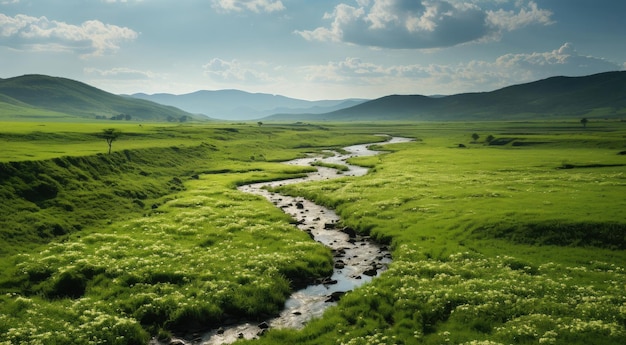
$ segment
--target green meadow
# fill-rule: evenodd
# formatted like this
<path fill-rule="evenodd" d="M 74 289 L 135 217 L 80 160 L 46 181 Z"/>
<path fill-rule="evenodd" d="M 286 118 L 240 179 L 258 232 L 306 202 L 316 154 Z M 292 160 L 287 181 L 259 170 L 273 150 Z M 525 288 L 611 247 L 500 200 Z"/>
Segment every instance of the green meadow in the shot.
<path fill-rule="evenodd" d="M 624 344 L 626 333 L 626 122 L 590 121 L 585 128 L 575 119 L 561 122 L 386 123 L 298 125 L 262 124 L 195 124 L 7 122 L 0 127 L 0 309 L 0 344 L 145 344 L 154 336 L 164 339 L 182 332 L 218 326 L 227 319 L 263 320 L 278 313 L 291 291 L 332 272 L 332 253 L 290 224 L 294 221 L 264 199 L 235 190 L 238 184 L 300 176 L 315 168 L 283 165 L 279 162 L 357 143 L 380 142 L 380 133 L 415 138 L 414 142 L 381 146 L 383 155 L 353 159 L 349 163 L 370 167 L 368 175 L 280 187 L 282 193 L 302 196 L 335 209 L 345 225 L 391 246 L 393 261 L 388 270 L 370 283 L 345 295 L 338 304 L 300 330 L 271 330 L 254 342 L 269 344 Z M 122 131 L 109 156 L 107 144 L 99 135 L 109 127 Z"/>

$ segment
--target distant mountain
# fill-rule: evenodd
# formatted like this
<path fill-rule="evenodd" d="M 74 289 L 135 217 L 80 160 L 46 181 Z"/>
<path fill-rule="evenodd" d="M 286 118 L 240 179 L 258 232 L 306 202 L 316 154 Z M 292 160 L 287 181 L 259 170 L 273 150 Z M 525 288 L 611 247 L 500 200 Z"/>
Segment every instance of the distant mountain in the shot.
<path fill-rule="evenodd" d="M 0 79 L 0 118 L 44 117 L 55 118 L 110 118 L 116 116 L 122 116 L 126 119 L 158 121 L 175 121 L 197 119 L 206 121 L 206 117 L 200 117 L 170 106 L 166 106 L 152 102 L 112 94 L 80 82 L 63 78 L 40 75 L 25 75 L 19 77 Z"/>
<path fill-rule="evenodd" d="M 361 99 L 310 101 L 291 98 L 283 96 L 260 93 L 250 93 L 238 90 L 218 90 L 214 91 L 202 90 L 191 93 L 178 95 L 163 93 L 150 95 L 142 93 L 130 95 L 132 97 L 151 101 L 180 108 L 191 113 L 207 115 L 212 118 L 228 120 L 256 120 L 274 114 L 281 113 L 300 114 L 304 113 L 313 114 L 325 113 L 353 106 L 367 100 Z"/>
<path fill-rule="evenodd" d="M 0 80 L 0 119 L 15 118 L 103 118 L 120 117 L 153 121 L 207 120 L 206 116 L 192 114 L 203 114 L 215 118 L 227 120 L 297 121 L 436 121 L 553 119 L 579 117 L 626 117 L 626 71 L 603 73 L 581 77 L 554 77 L 529 83 L 511 86 L 489 92 L 459 94 L 446 96 L 392 95 L 369 101 L 357 99 L 326 101 L 309 101 L 268 94 L 254 94 L 236 90 L 200 91 L 184 95 L 159 94 L 153 95 L 138 94 L 131 96 L 115 95 L 74 80 L 40 75 L 28 75 Z"/>
<path fill-rule="evenodd" d="M 581 77 L 554 77 L 529 83 L 506 87 L 492 92 L 468 93 L 446 96 L 431 97 L 416 95 L 392 95 L 369 101 L 355 106 L 324 114 L 303 116 L 299 115 L 282 115 L 265 118 L 266 121 L 278 120 L 309 121 L 375 121 L 386 120 L 421 121 L 490 120 L 507 120 L 585 117 L 626 117 L 626 71 L 603 73 Z"/>

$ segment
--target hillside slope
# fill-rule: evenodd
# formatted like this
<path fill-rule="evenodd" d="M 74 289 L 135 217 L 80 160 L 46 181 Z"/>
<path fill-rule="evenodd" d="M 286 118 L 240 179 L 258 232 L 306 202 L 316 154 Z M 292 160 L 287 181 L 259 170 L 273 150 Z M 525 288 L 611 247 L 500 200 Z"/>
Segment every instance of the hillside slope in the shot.
<path fill-rule="evenodd" d="M 460 94 L 442 97 L 430 97 L 415 95 L 393 95 L 380 98 L 352 107 L 324 114 L 307 116 L 306 120 L 323 120 L 346 121 L 364 120 L 371 121 L 385 120 L 434 121 L 465 120 L 507 120 L 585 117 L 626 117 L 626 71 L 604 73 L 581 77 L 554 77 L 525 84 L 511 86 L 490 92 Z M 300 115 L 297 120 L 304 120 Z M 285 119 L 284 115 L 280 118 Z"/>
<path fill-rule="evenodd" d="M 64 78 L 46 76 L 42 75 L 25 75 L 17 77 L 0 80 L 0 116 L 5 118 L 40 117 L 66 117 L 89 118 L 104 117 L 108 118 L 122 114 L 129 115 L 132 120 L 168 121 L 179 121 L 194 118 L 203 119 L 171 106 L 166 106 L 145 100 L 141 100 L 115 95 L 80 82 Z"/>

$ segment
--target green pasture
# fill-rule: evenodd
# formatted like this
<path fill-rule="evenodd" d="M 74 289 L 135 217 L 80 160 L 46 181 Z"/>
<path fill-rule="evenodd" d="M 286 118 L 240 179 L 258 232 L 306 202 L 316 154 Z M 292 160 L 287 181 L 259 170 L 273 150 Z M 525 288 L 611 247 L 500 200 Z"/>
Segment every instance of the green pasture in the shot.
<path fill-rule="evenodd" d="M 292 226 L 289 218 L 264 199 L 236 191 L 237 184 L 298 176 L 314 168 L 281 165 L 280 161 L 357 143 L 381 141 L 380 133 L 416 138 L 414 142 L 382 146 L 383 155 L 354 159 L 349 163 L 371 167 L 369 175 L 280 187 L 283 192 L 303 196 L 334 208 L 348 226 L 390 245 L 394 261 L 382 276 L 354 291 L 302 330 L 272 330 L 255 342 L 266 344 L 622 344 L 626 338 L 626 154 L 626 123 L 591 121 L 584 129 L 576 119 L 569 122 L 382 123 L 305 125 L 209 124 L 197 125 L 21 122 L 0 125 L 0 213 L 0 344 L 146 344 L 151 336 L 162 337 L 238 318 L 261 320 L 277 313 L 291 290 L 331 271 L 331 252 Z M 97 135 L 109 127 L 123 132 L 108 156 L 106 142 Z"/>
<path fill-rule="evenodd" d="M 0 142 L 3 148 L 0 161 L 16 161 L 49 159 L 61 156 L 84 156 L 107 152 L 107 146 L 104 140 L 97 137 L 104 129 L 111 128 L 117 129 L 123 133 L 118 142 L 113 143 L 113 149 L 132 149 L 147 147 L 162 147 L 182 144 L 181 137 L 173 141 L 168 139 L 167 134 L 158 134 L 167 131 L 167 125 L 161 125 L 116 123 L 88 121 L 83 123 L 63 122 L 4 122 L 0 131 Z"/>
<path fill-rule="evenodd" d="M 223 123 L 207 125 L 196 124 L 176 125 L 164 123 L 132 123 L 109 121 L 87 121 L 83 122 L 0 122 L 0 143 L 2 147 L 0 154 L 0 162 L 41 160 L 64 156 L 84 156 L 107 152 L 108 148 L 106 141 L 98 136 L 106 129 L 113 128 L 122 134 L 113 144 L 113 151 L 135 150 L 144 148 L 196 146 L 200 143 L 222 143 L 236 155 L 248 153 L 247 159 L 256 155 L 255 159 L 280 161 L 291 158 L 293 153 L 284 153 L 283 150 L 315 148 L 340 147 L 357 142 L 384 140 L 379 137 L 373 137 L 365 130 L 354 131 L 347 135 L 337 135 L 336 131 L 331 129 L 337 126 L 323 126 L 302 124 L 286 125 L 263 125 L 240 123 Z M 328 137 L 332 137 L 332 141 L 327 141 Z"/>
<path fill-rule="evenodd" d="M 512 343 L 587 344 L 591 343 L 618 344 L 626 340 L 626 216 L 626 157 L 622 152 L 626 147 L 624 123 L 611 123 L 589 131 L 557 123 L 476 124 L 445 129 L 417 125 L 409 135 L 419 140 L 411 143 L 384 146 L 392 152 L 383 156 L 354 159 L 352 163 L 374 167 L 368 176 L 287 186 L 280 190 L 306 197 L 336 209 L 345 224 L 392 245 L 394 261 L 388 272 L 368 286 L 348 294 L 338 306 L 300 332 L 283 331 L 271 332 L 264 339 L 266 343 L 316 343 L 365 344 L 508 344 Z M 514 139 L 504 145 L 488 145 L 480 139 L 474 143 L 470 136 L 474 133 L 504 139 Z"/>

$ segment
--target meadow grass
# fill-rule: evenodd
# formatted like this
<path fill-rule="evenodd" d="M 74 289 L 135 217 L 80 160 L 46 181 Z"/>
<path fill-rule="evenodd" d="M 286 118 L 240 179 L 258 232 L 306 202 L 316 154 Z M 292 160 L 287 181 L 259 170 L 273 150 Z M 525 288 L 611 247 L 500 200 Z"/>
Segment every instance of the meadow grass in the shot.
<path fill-rule="evenodd" d="M 123 222 L 116 222 L 97 231 L 69 236 L 64 242 L 55 242 L 36 253 L 18 255 L 14 257 L 15 268 L 14 277 L 22 280 L 20 296 L 4 297 L 7 307 L 26 301 L 31 305 L 28 314 L 14 316 L 5 322 L 23 322 L 23 316 L 37 329 L 45 329 L 61 311 L 45 315 L 55 308 L 64 309 L 68 299 L 84 303 L 95 314 L 108 318 L 118 318 L 129 325 L 142 326 L 155 335 L 159 329 L 180 330 L 218 325 L 221 319 L 245 317 L 255 319 L 276 314 L 291 290 L 291 284 L 305 282 L 312 277 L 328 275 L 333 267 L 329 251 L 292 226 L 287 216 L 258 197 L 243 194 L 231 188 L 234 179 L 255 178 L 254 173 L 232 176 L 221 174 L 219 179 L 200 178 L 186 183 L 188 191 L 182 191 L 150 215 Z M 79 334 L 87 325 L 80 320 L 78 324 L 64 324 L 77 343 L 91 339 Z M 14 343 L 32 341 L 31 335 L 15 333 L 10 339 Z M 99 331 L 96 337 L 108 337 L 107 331 Z M 46 341 L 61 341 L 53 333 Z M 145 330 L 136 336 L 146 341 Z"/>
<path fill-rule="evenodd" d="M 273 125 L 225 124 L 172 126 L 155 124 L 122 128 L 138 146 L 131 149 L 123 139 L 114 143 L 114 153 L 83 155 L 67 151 L 36 160 L 24 158 L 19 143 L 32 141 L 44 146 L 56 143 L 68 150 L 76 141 L 106 149 L 106 143 L 93 136 L 107 126 L 74 124 L 60 131 L 64 124 L 46 124 L 49 130 L 26 126 L 0 130 L 0 136 L 9 137 L 21 160 L 0 155 L 0 192 L 3 196 L 0 265 L 0 344 L 145 344 L 150 336 L 210 326 L 234 318 L 260 319 L 278 312 L 290 291 L 308 280 L 329 274 L 332 262 L 329 251 L 290 225 L 291 220 L 264 199 L 236 191 L 236 185 L 300 175 L 313 168 L 281 165 L 277 162 L 336 147 L 383 140 L 371 134 L 385 133 L 416 138 L 415 142 L 378 147 L 388 152 L 380 156 L 351 159 L 350 163 L 371 167 L 369 175 L 281 187 L 284 192 L 301 195 L 336 209 L 345 224 L 392 246 L 394 261 L 382 276 L 343 297 L 340 302 L 300 331 L 274 329 L 257 341 L 262 344 L 585 344 L 589 343 L 622 344 L 626 336 L 626 222 L 622 213 L 625 208 L 626 163 L 623 122 L 589 123 L 586 129 L 567 122 L 477 123 Z M 493 146 L 484 141 L 489 134 L 500 140 Z"/>
<path fill-rule="evenodd" d="M 352 131 L 346 135 L 337 135 L 337 126 L 324 126 L 304 124 L 290 125 L 260 125 L 242 123 L 186 124 L 148 123 L 107 121 L 86 121 L 84 122 L 0 122 L 0 144 L 3 149 L 0 153 L 0 162 L 42 160 L 65 156 L 84 156 L 107 152 L 108 148 L 105 140 L 99 137 L 103 130 L 113 128 L 121 132 L 121 136 L 111 145 L 114 152 L 147 148 L 180 146 L 196 146 L 201 142 L 217 145 L 224 144 L 224 148 L 230 149 L 235 159 L 251 159 L 277 161 L 289 159 L 293 154 L 289 150 L 305 151 L 309 149 L 315 151 L 327 148 L 338 148 L 355 143 L 384 140 L 373 136 L 365 130 Z M 238 154 L 248 154 L 239 158 Z"/>
<path fill-rule="evenodd" d="M 626 338 L 626 225 L 623 211 L 626 207 L 626 158 L 618 153 L 626 148 L 624 123 L 612 123 L 590 131 L 557 123 L 520 124 L 469 124 L 446 124 L 442 128 L 414 127 L 411 135 L 421 141 L 380 147 L 393 152 L 383 156 L 352 159 L 351 163 L 374 167 L 365 177 L 283 186 L 281 191 L 306 197 L 334 208 L 341 216 L 344 224 L 392 245 L 394 261 L 387 272 L 371 283 L 346 295 L 338 305 L 300 331 L 271 331 L 260 343 L 361 344 L 540 344 L 621 344 Z M 473 143 L 470 136 L 474 132 L 515 139 L 502 146 Z M 563 169 L 563 162 L 568 162 L 573 168 Z"/>
<path fill-rule="evenodd" d="M 127 127 L 121 130 L 141 144 L 135 149 L 122 148 L 129 144 L 120 139 L 119 149 L 110 154 L 83 155 L 67 151 L 48 159 L 11 161 L 10 155 L 0 165 L 1 220 L 0 283 L 0 331 L 2 344 L 88 344 L 92 343 L 145 344 L 150 336 L 218 325 L 226 319 L 262 319 L 278 313 L 290 291 L 315 279 L 330 274 L 332 269 L 331 252 L 291 225 L 292 220 L 262 198 L 241 193 L 235 189 L 238 184 L 301 176 L 314 168 L 287 166 L 276 162 L 339 146 L 377 139 L 363 134 L 337 135 L 329 130 L 315 126 L 274 126 L 226 125 L 210 126 L 141 126 L 136 133 Z M 25 142 L 47 147 L 57 143 L 69 151 L 77 143 L 107 145 L 95 137 L 102 125 L 51 124 L 42 132 L 38 126 L 5 126 L 1 136 L 10 137 L 14 148 Z"/>

